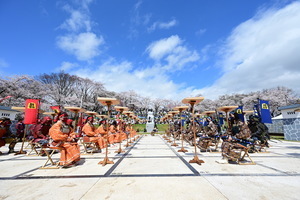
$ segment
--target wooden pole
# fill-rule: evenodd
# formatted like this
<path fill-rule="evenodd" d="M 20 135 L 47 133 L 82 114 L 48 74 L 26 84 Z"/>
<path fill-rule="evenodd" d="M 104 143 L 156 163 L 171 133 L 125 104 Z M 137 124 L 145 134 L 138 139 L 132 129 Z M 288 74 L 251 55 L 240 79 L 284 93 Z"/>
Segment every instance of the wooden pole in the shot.
<path fill-rule="evenodd" d="M 120 127 L 119 125 L 120 131 L 119 129 L 120 133 L 119 132 L 120 139 L 119 144 L 119 148 L 116 152 L 115 150 L 115 153 L 120 154 L 120 153 L 124 153 L 126 151 L 123 151 L 121 147 L 122 143 L 121 132 L 123 131 L 121 126 L 122 126 L 121 120 L 120 122 Z M 122 116 L 123 110 L 125 109 L 120 109 L 120 116 Z"/>
<path fill-rule="evenodd" d="M 98 164 L 102 164 L 102 166 L 105 166 L 107 164 L 114 164 L 114 162 L 109 160 L 108 155 L 108 131 L 109 127 L 108 126 L 108 122 L 105 124 L 107 124 L 106 127 L 107 125 L 106 134 L 106 141 L 105 139 L 106 145 L 106 149 L 105 156 L 104 160 L 99 162 Z M 111 102 L 109 101 L 106 102 L 108 109 L 108 120 L 110 116 L 110 110 Z"/>
<path fill-rule="evenodd" d="M 126 134 L 127 137 L 126 137 L 126 145 L 124 145 L 124 147 L 130 147 L 131 145 L 129 144 L 128 137 L 129 137 L 129 134 Z M 129 113 L 126 113 L 127 117 L 128 117 L 128 121 L 129 121 L 129 116 L 130 114 Z M 126 127 L 129 126 L 129 124 L 127 124 L 127 126 Z M 129 122 L 128 123 L 129 123 Z"/>
<path fill-rule="evenodd" d="M 26 123 L 25 128 L 22 140 L 22 145 L 20 151 L 14 154 L 14 155 L 25 154 L 26 154 L 26 151 L 23 151 L 24 144 L 26 136 L 26 132 L 27 133 L 29 128 L 28 127 L 28 123 L 27 125 Z"/>
<path fill-rule="evenodd" d="M 195 123 L 194 112 L 194 108 L 195 102 L 191 101 L 190 103 L 192 111 L 192 119 L 193 121 L 192 126 L 192 130 L 194 134 L 194 140 L 195 154 L 193 159 L 188 162 L 191 163 L 196 163 L 200 165 L 202 164 L 200 163 L 204 163 L 204 161 L 199 159 L 197 155 L 197 151 L 196 138 L 196 132 Z"/>
<path fill-rule="evenodd" d="M 172 128 L 173 132 L 173 137 L 174 141 L 173 139 L 173 144 L 170 145 L 172 146 L 178 146 L 175 141 L 175 135 L 174 131 L 175 133 L 175 128 L 174 117 L 176 113 L 172 112 L 172 116 L 173 126 L 173 130 Z"/>
<path fill-rule="evenodd" d="M 180 150 L 177 151 L 180 152 L 184 152 L 184 153 L 189 151 L 185 149 L 184 150 L 183 143 L 183 139 L 184 137 L 182 129 L 182 123 L 180 119 L 180 130 L 182 143 L 181 147 L 182 146 Z M 180 118 L 181 120 L 181 113 L 182 115 L 183 108 L 179 108 L 179 112 Z"/>

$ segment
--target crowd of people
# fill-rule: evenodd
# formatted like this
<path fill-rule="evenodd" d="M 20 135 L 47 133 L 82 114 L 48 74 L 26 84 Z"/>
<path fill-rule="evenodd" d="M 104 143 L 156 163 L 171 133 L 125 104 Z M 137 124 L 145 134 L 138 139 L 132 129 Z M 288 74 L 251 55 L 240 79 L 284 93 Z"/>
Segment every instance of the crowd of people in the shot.
<path fill-rule="evenodd" d="M 53 119 L 48 116 L 39 119 L 37 123 L 28 126 L 26 132 L 22 117 L 13 123 L 7 118 L 0 118 L 0 148 L 8 143 L 8 153 L 16 153 L 15 148 L 16 143 L 25 140 L 25 139 L 36 146 L 43 147 L 57 147 L 61 148 L 59 165 L 65 167 L 69 167 L 77 164 L 80 159 L 80 150 L 79 139 L 83 138 L 93 143 L 99 152 L 110 145 L 113 145 L 136 135 L 136 131 L 132 127 L 131 122 L 119 119 L 108 120 L 103 118 L 98 119 L 93 116 L 89 116 L 84 119 L 84 123 L 80 123 L 79 129 L 75 124 L 75 121 L 69 118 L 67 112 L 60 112 Z M 215 115 L 207 116 L 203 118 L 193 118 L 190 116 L 185 119 L 185 124 L 181 119 L 173 120 L 167 119 L 161 123 L 170 123 L 169 129 L 166 131 L 167 135 L 172 136 L 177 139 L 183 138 L 192 145 L 197 145 L 203 151 L 211 150 L 213 146 L 217 150 L 219 144 L 221 143 L 222 160 L 218 161 L 220 163 L 228 163 L 228 161 L 239 161 L 241 158 L 241 148 L 247 148 L 249 152 L 261 151 L 264 147 L 269 147 L 268 140 L 270 139 L 267 126 L 263 124 L 258 116 L 254 115 L 250 115 L 249 120 L 241 120 L 235 112 L 231 112 L 226 122 L 221 123 L 221 120 Z M 41 151 L 39 155 L 46 155 L 46 152 Z"/>
<path fill-rule="evenodd" d="M 136 132 L 130 123 L 120 119 L 115 119 L 111 120 L 103 119 L 96 121 L 93 116 L 86 117 L 80 127 L 75 132 L 75 121 L 69 118 L 68 114 L 64 112 L 57 114 L 54 119 L 48 116 L 39 119 L 37 123 L 29 125 L 25 132 L 25 125 L 22 118 L 21 118 L 14 123 L 8 118 L 0 118 L 0 147 L 4 146 L 8 144 L 9 149 L 8 153 L 17 153 L 14 150 L 16 143 L 25 140 L 34 145 L 33 146 L 38 146 L 42 149 L 46 149 L 48 147 L 59 147 L 60 151 L 60 156 L 59 165 L 66 168 L 77 165 L 80 158 L 80 148 L 79 139 L 83 137 L 88 138 L 89 142 L 93 142 L 98 150 L 100 151 L 110 145 L 113 145 L 121 142 L 129 137 L 135 137 Z M 47 155 L 42 150 L 39 155 Z"/>
<path fill-rule="evenodd" d="M 194 122 L 192 118 L 186 119 L 185 125 L 181 126 L 182 119 L 167 122 L 171 124 L 166 132 L 168 135 L 180 140 L 181 136 L 181 127 L 183 126 L 182 135 L 186 141 L 192 145 L 197 145 L 201 151 L 216 150 L 221 142 L 222 159 L 216 162 L 221 163 L 227 163 L 231 161 L 241 161 L 242 156 L 240 151 L 246 149 L 249 153 L 261 151 L 265 148 L 269 147 L 268 141 L 270 138 L 267 126 L 262 122 L 258 116 L 252 115 L 249 116 L 249 120 L 244 121 L 239 118 L 235 112 L 231 112 L 228 119 L 228 123 L 220 123 L 220 120 L 214 116 L 206 116 L 200 120 L 195 117 Z"/>

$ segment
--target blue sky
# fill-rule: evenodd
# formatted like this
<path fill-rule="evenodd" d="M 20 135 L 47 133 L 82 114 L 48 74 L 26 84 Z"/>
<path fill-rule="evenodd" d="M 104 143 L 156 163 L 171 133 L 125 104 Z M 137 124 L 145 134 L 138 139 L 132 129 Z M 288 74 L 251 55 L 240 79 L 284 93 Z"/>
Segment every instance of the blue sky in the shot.
<path fill-rule="evenodd" d="M 63 70 L 69 73 L 99 81 L 104 83 L 107 89 L 118 92 L 133 90 L 142 95 L 154 98 L 167 98 L 178 99 L 199 94 L 211 99 L 216 98 L 220 95 L 236 93 L 245 93 L 278 86 L 286 86 L 300 94 L 299 80 L 300 76 L 300 1 L 282 0 L 213 0 L 209 1 L 199 0 L 166 0 L 162 1 L 152 0 L 80 0 L 58 1 L 34 0 L 22 1 L 1 0 L 0 5 L 0 70 L 1 76 L 7 76 L 27 74 L 31 76 Z"/>

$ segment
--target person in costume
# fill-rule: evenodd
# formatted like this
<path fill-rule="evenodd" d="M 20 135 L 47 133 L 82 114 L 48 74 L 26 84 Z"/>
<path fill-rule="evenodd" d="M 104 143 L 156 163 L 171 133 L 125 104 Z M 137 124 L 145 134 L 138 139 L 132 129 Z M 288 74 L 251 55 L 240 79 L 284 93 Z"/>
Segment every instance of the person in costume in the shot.
<path fill-rule="evenodd" d="M 90 117 L 87 117 L 86 122 L 82 129 L 83 134 L 87 136 L 91 142 L 94 142 L 98 148 L 98 149 L 102 149 L 106 147 L 106 143 L 105 143 L 104 139 L 98 131 L 96 131 L 95 126 L 94 127 L 93 122 L 94 118 L 92 116 L 88 116 Z"/>
<path fill-rule="evenodd" d="M 76 164 L 80 159 L 80 150 L 79 146 L 75 140 L 76 137 L 73 130 L 70 126 L 66 124 L 68 117 L 67 113 L 62 113 L 58 115 L 58 121 L 50 128 L 49 133 L 50 136 L 53 141 L 50 142 L 50 146 L 61 147 L 62 147 L 59 165 L 61 165 L 64 167 L 68 167 L 76 165 Z"/>

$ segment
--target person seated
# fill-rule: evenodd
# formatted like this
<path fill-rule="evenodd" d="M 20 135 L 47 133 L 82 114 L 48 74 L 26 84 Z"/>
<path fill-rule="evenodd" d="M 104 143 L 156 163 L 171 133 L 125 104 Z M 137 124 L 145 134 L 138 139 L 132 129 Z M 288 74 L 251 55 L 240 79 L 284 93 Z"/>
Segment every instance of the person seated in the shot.
<path fill-rule="evenodd" d="M 261 149 L 264 147 L 269 147 L 268 141 L 270 138 L 268 128 L 265 124 L 261 122 L 261 119 L 257 116 L 251 115 L 249 118 L 249 125 L 251 132 L 251 138 L 259 143 L 260 149 Z"/>
<path fill-rule="evenodd" d="M 49 129 L 50 129 L 52 124 L 52 120 L 50 117 L 46 116 L 47 117 L 43 117 L 36 125 L 32 125 L 31 128 L 31 136 L 29 137 L 31 141 L 32 148 L 39 147 L 47 147 L 47 146 L 49 142 Z M 45 152 L 41 151 L 40 154 L 40 155 L 44 156 L 46 155 Z"/>
<path fill-rule="evenodd" d="M 126 135 L 126 139 L 129 139 L 130 135 L 130 125 L 127 121 L 125 124 L 125 131 L 124 131 Z"/>
<path fill-rule="evenodd" d="M 124 123 L 122 121 L 118 121 L 117 124 L 117 126 L 115 128 L 116 132 L 114 140 L 114 143 L 120 143 L 127 138 L 127 136 L 125 132 L 123 131 L 124 127 Z"/>
<path fill-rule="evenodd" d="M 101 134 L 97 131 L 95 129 L 95 125 L 94 127 L 93 122 L 94 118 L 92 116 L 88 116 L 90 117 L 87 117 L 86 122 L 82 129 L 83 134 L 88 137 L 91 142 L 94 142 L 99 150 L 105 148 L 106 146 L 106 144 L 103 137 L 101 137 Z"/>
<path fill-rule="evenodd" d="M 135 137 L 137 133 L 136 132 L 136 131 L 133 127 L 133 125 L 131 125 L 130 130 L 130 135 L 131 137 Z"/>
<path fill-rule="evenodd" d="M 19 131 L 15 130 L 15 133 L 12 133 L 10 129 L 11 129 L 10 127 L 14 125 L 16 129 L 16 124 L 13 124 L 9 118 L 4 117 L 0 119 L 0 147 L 3 146 L 5 146 L 6 143 L 9 143 L 9 147 L 8 145 L 9 150 L 8 153 L 16 153 L 16 151 L 14 151 L 14 148 L 16 144 L 18 141 L 22 141 L 23 135 L 22 136 L 20 136 L 21 134 L 21 127 L 19 127 L 20 129 Z M 18 121 L 19 125 L 21 123 L 24 125 L 23 123 L 22 123 L 23 119 L 19 119 Z M 24 130 L 23 128 L 22 133 L 24 134 Z M 18 135 L 20 137 L 17 137 L 17 133 Z M 19 120 L 20 121 L 22 122 L 19 123 Z"/>
<path fill-rule="evenodd" d="M 79 145 L 75 141 L 75 136 L 71 127 L 66 124 L 68 117 L 67 113 L 60 113 L 58 116 L 58 121 L 49 129 L 49 133 L 50 137 L 53 141 L 49 142 L 50 147 L 61 147 L 62 149 L 60 153 L 61 153 L 59 164 L 60 165 L 64 167 L 68 167 L 76 165 L 76 164 L 80 159 L 80 149 Z"/>
<path fill-rule="evenodd" d="M 0 147 L 5 146 L 5 142 L 4 137 L 6 134 L 6 128 L 4 124 L 4 120 L 2 119 L 0 119 Z M 0 155 L 3 154 L 0 150 Z"/>
<path fill-rule="evenodd" d="M 248 145 L 246 141 L 250 139 L 251 135 L 251 132 L 247 124 L 237 119 L 236 124 L 234 128 L 234 131 L 231 132 L 232 135 L 222 136 L 223 142 L 221 146 L 222 152 L 222 160 L 216 162 L 223 164 L 228 163 L 228 161 L 237 161 L 240 159 L 241 153 L 241 148 L 243 145 L 246 149 Z"/>
<path fill-rule="evenodd" d="M 114 120 L 113 120 L 110 125 L 108 131 L 108 137 L 107 135 L 108 139 L 108 143 L 110 144 L 114 144 L 115 142 L 116 141 L 117 141 L 116 137 L 117 129 L 117 122 Z"/>
<path fill-rule="evenodd" d="M 23 136 L 24 138 L 25 124 L 23 122 L 23 118 L 20 118 L 17 123 L 16 126 L 16 135 L 20 142 L 21 140 L 22 142 Z"/>
<path fill-rule="evenodd" d="M 39 143 L 42 146 L 44 146 L 48 144 L 49 142 L 49 131 L 51 127 L 52 123 L 52 119 L 50 117 L 46 116 L 47 117 L 43 117 L 41 121 L 33 128 L 32 133 L 34 140 L 33 138 L 33 142 Z"/>
<path fill-rule="evenodd" d="M 216 124 L 212 121 L 211 117 L 207 117 L 206 119 L 205 117 L 206 123 L 206 125 L 204 129 L 204 133 L 199 139 L 199 146 L 202 151 L 206 151 L 210 146 L 214 146 L 213 143 L 217 144 L 218 141 L 215 140 L 219 139 L 215 137 L 218 133 L 218 129 Z"/>

